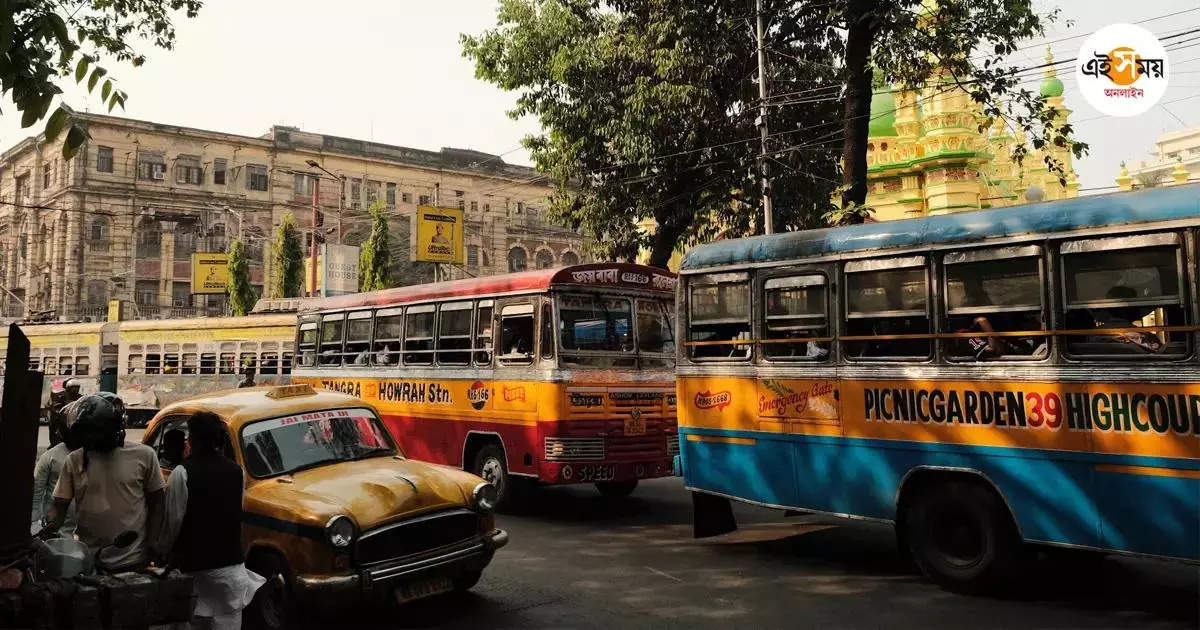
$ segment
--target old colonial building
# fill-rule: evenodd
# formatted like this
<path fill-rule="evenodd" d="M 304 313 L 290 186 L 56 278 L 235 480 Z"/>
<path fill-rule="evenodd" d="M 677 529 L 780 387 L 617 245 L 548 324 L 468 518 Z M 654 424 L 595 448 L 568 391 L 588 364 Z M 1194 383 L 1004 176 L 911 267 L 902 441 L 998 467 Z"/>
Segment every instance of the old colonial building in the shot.
<path fill-rule="evenodd" d="M 439 277 L 464 277 L 576 263 L 586 256 L 581 236 L 548 223 L 544 214 L 550 184 L 534 170 L 505 163 L 500 156 L 453 148 L 429 151 L 305 132 L 294 127 L 276 126 L 259 138 L 93 114 L 76 114 L 87 127 L 91 139 L 71 161 L 61 158 L 61 139 L 47 144 L 42 136 L 28 138 L 0 155 L 0 305 L 3 316 L 69 320 L 102 318 L 109 300 L 121 300 L 129 317 L 156 317 L 218 314 L 225 310 L 225 296 L 191 295 L 191 253 L 225 251 L 231 238 L 241 235 L 250 251 L 252 283 L 260 290 L 269 284 L 269 243 L 273 229 L 288 211 L 294 214 L 307 239 L 311 238 L 313 185 L 317 182 L 319 240 L 357 245 L 370 233 L 369 205 L 378 199 L 386 204 L 397 283 L 425 282 L 435 277 L 432 264 L 408 262 L 412 222 L 418 204 L 463 208 L 465 215 L 465 266 L 444 268 Z"/>

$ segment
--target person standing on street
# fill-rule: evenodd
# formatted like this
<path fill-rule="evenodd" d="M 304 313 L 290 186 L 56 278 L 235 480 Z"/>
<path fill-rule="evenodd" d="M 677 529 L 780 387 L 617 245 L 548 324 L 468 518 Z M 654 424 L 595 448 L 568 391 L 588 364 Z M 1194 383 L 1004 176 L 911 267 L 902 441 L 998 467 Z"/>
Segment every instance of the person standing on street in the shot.
<path fill-rule="evenodd" d="M 197 412 L 187 421 L 189 454 L 171 473 L 167 482 L 164 527 L 157 545 L 169 558 L 170 564 L 192 575 L 197 600 L 193 617 L 210 621 L 213 630 L 240 629 L 242 611 L 251 601 L 257 590 L 266 580 L 246 569 L 242 550 L 241 527 L 244 478 L 240 466 L 222 453 L 228 437 L 223 421 L 212 412 Z M 206 624 L 195 624 L 199 627 L 210 627 Z"/>
<path fill-rule="evenodd" d="M 34 481 L 32 507 L 32 532 L 40 530 L 48 517 L 53 499 L 53 493 L 69 454 L 79 446 L 59 413 L 51 417 L 51 430 L 61 437 L 61 441 L 44 452 L 37 460 L 34 471 Z M 75 507 L 72 503 L 68 508 L 64 522 L 58 533 L 68 538 L 73 537 L 75 530 Z"/>
<path fill-rule="evenodd" d="M 66 415 L 69 431 L 80 447 L 68 455 L 53 494 L 54 499 L 45 535 L 54 535 L 64 522 L 70 503 L 75 502 L 78 539 L 93 549 L 109 546 L 123 533 L 131 531 L 137 534 L 134 543 L 122 548 L 107 548 L 98 560 L 111 570 L 129 570 L 144 567 L 150 560 L 149 532 L 158 532 L 165 484 L 155 451 L 147 445 L 125 442 L 124 422 L 125 408 L 122 400 L 109 392 L 85 396 L 69 408 Z"/>

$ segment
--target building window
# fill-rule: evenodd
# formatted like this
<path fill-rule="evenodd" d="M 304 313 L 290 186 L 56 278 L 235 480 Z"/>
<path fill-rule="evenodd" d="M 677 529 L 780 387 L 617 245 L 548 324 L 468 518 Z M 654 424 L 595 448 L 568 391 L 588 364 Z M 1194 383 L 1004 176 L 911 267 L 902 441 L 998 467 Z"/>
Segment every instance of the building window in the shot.
<path fill-rule="evenodd" d="M 562 264 L 565 266 L 571 266 L 579 264 L 580 260 L 578 255 L 571 251 L 567 251 L 562 254 Z"/>
<path fill-rule="evenodd" d="M 524 203 L 518 201 L 516 204 L 516 210 L 517 214 L 522 214 L 524 211 Z"/>
<path fill-rule="evenodd" d="M 202 171 L 198 157 L 194 156 L 181 156 L 176 159 L 176 182 L 180 184 L 187 184 L 198 185 L 202 183 Z"/>
<path fill-rule="evenodd" d="M 183 261 L 190 260 L 191 254 L 197 250 L 197 245 L 198 235 L 196 231 L 197 228 L 189 226 L 175 231 L 173 254 L 174 260 L 179 261 Z"/>
<path fill-rule="evenodd" d="M 360 179 L 352 179 L 350 185 L 350 207 L 357 209 L 360 204 L 362 183 Z"/>
<path fill-rule="evenodd" d="M 295 173 L 293 180 L 294 198 L 312 199 L 313 187 L 314 177 L 303 173 Z"/>
<path fill-rule="evenodd" d="M 113 149 L 110 147 L 98 146 L 97 163 L 96 169 L 99 172 L 113 173 Z"/>
<path fill-rule="evenodd" d="M 108 283 L 103 280 L 90 280 L 87 284 L 87 307 L 92 309 L 101 308 L 107 304 L 108 298 Z"/>
<path fill-rule="evenodd" d="M 526 271 L 528 262 L 525 250 L 519 247 L 513 247 L 508 254 L 508 268 L 509 272 Z"/>
<path fill-rule="evenodd" d="M 151 218 L 144 218 L 139 222 L 137 233 L 136 255 L 140 258 L 158 258 L 161 254 L 161 231 L 159 222 Z"/>
<path fill-rule="evenodd" d="M 471 202 L 470 203 L 470 209 L 473 213 L 478 211 L 478 203 L 477 201 L 473 201 Z"/>
<path fill-rule="evenodd" d="M 479 263 L 479 247 L 475 245 L 468 245 L 467 250 L 467 265 L 472 268 L 477 267 Z"/>
<path fill-rule="evenodd" d="M 52 176 L 52 164 L 48 164 L 43 167 L 43 190 L 47 189 L 50 187 Z"/>
<path fill-rule="evenodd" d="M 101 218 L 97 218 L 91 225 L 90 236 L 90 240 L 95 241 L 105 241 L 107 234 L 107 224 L 105 219 Z"/>
<path fill-rule="evenodd" d="M 172 306 L 177 307 L 191 307 L 191 296 L 189 283 L 183 282 L 174 282 L 172 285 Z"/>
<path fill-rule="evenodd" d="M 226 185 L 226 180 L 227 160 L 222 158 L 218 158 L 213 160 L 213 183 L 217 185 Z"/>
<path fill-rule="evenodd" d="M 387 183 L 386 192 L 386 204 L 388 208 L 395 207 L 396 203 L 396 183 Z"/>
<path fill-rule="evenodd" d="M 535 257 L 536 269 L 547 269 L 554 266 L 554 257 L 551 251 L 543 249 L 543 250 L 538 251 Z"/>
<path fill-rule="evenodd" d="M 135 302 L 140 306 L 156 306 L 158 302 L 157 296 L 158 288 L 158 280 L 137 280 L 135 287 Z"/>
<path fill-rule="evenodd" d="M 426 206 L 430 205 L 431 200 L 429 195 L 420 195 L 419 200 L 419 205 Z"/>
<path fill-rule="evenodd" d="M 165 180 L 165 164 L 162 154 L 158 153 L 143 152 L 139 154 L 138 163 L 138 171 L 137 178 L 147 180 Z"/>
<path fill-rule="evenodd" d="M 30 174 L 26 174 L 16 178 L 15 198 L 17 203 L 20 203 L 28 199 L 30 195 Z"/>
<path fill-rule="evenodd" d="M 490 203 L 485 203 L 483 207 L 483 211 L 486 212 L 490 212 L 491 210 Z"/>
<path fill-rule="evenodd" d="M 402 195 L 402 202 L 406 204 L 412 204 L 412 197 L 411 193 L 405 192 Z"/>
<path fill-rule="evenodd" d="M 366 202 L 368 206 L 376 202 L 379 196 L 380 182 L 378 181 L 369 181 L 367 184 L 366 196 L 367 194 Z"/>
<path fill-rule="evenodd" d="M 266 166 L 258 165 L 247 165 L 247 189 L 257 191 L 267 191 L 269 187 L 268 182 L 268 172 Z"/>

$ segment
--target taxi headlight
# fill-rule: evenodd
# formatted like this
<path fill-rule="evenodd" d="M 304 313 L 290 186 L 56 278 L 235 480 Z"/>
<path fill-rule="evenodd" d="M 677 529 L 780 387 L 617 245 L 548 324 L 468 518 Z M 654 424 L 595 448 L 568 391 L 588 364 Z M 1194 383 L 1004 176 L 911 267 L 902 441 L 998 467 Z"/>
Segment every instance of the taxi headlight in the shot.
<path fill-rule="evenodd" d="M 334 547 L 341 548 L 347 547 L 355 540 L 357 529 L 353 521 L 348 517 L 344 515 L 338 515 L 329 520 L 324 528 L 329 541 Z"/>
<path fill-rule="evenodd" d="M 495 508 L 498 497 L 498 492 L 495 486 L 488 482 L 483 482 L 474 487 L 473 493 L 474 503 L 476 507 L 482 511 L 489 512 Z"/>

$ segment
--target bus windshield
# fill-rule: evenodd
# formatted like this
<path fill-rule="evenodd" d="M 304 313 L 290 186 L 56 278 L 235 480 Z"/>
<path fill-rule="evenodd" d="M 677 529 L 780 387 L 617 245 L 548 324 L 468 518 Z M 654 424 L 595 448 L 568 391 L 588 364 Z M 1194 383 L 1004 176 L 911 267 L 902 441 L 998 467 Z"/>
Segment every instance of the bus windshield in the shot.
<path fill-rule="evenodd" d="M 594 352 L 632 354 L 636 352 L 654 354 L 674 354 L 673 330 L 670 315 L 672 306 L 662 299 L 632 298 L 624 296 L 585 294 L 565 294 L 558 296 L 561 347 L 564 353 L 590 353 Z"/>

